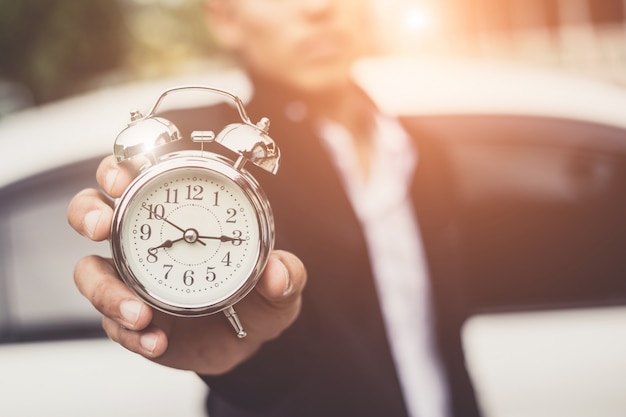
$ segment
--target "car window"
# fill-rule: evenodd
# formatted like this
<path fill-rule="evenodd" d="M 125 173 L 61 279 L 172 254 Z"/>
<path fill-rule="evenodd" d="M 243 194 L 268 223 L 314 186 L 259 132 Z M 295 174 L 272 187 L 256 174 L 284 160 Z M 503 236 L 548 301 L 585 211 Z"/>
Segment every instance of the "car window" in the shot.
<path fill-rule="evenodd" d="M 83 256 L 92 253 L 108 255 L 107 242 L 93 243 L 75 233 L 68 224 L 66 218 L 67 206 L 71 198 L 78 190 L 95 184 L 96 161 L 90 160 L 74 165 L 68 166 L 18 182 L 0 192 L 0 228 L 2 235 L 0 242 L 0 333 L 5 340 L 24 340 L 44 338 L 59 338 L 82 332 L 93 332 L 100 328 L 100 318 L 86 300 L 77 292 L 71 279 L 75 262 Z"/>

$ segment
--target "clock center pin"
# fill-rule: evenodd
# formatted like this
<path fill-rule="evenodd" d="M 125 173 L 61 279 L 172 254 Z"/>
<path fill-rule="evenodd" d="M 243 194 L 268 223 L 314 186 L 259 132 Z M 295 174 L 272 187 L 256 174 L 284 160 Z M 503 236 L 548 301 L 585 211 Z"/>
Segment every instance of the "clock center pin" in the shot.
<path fill-rule="evenodd" d="M 185 242 L 190 243 L 194 243 L 198 241 L 199 235 L 198 231 L 192 228 L 186 230 L 183 235 Z"/>

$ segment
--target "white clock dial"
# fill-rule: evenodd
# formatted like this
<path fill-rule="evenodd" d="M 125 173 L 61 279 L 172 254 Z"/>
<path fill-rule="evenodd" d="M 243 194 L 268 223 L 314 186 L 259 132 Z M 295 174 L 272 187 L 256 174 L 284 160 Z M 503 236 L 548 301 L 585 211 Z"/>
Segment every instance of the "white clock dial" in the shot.
<path fill-rule="evenodd" d="M 217 304 L 237 293 L 254 272 L 258 262 L 261 237 L 261 228 L 254 203 L 239 185 L 221 173 L 199 167 L 180 167 L 165 171 L 144 182 L 137 188 L 125 208 L 120 228 L 121 249 L 128 269 L 143 290 L 155 299 L 163 303 L 184 309 L 196 309 Z"/>
<path fill-rule="evenodd" d="M 274 245 L 274 223 L 270 205 L 258 182 L 244 167 L 248 163 L 271 174 L 276 174 L 280 160 L 280 151 L 268 133 L 270 122 L 265 116 L 253 125 L 239 97 L 223 90 L 201 86 L 187 86 L 169 89 L 162 93 L 146 117 L 138 111 L 131 112 L 131 122 L 116 136 L 113 152 L 118 164 L 130 161 L 129 168 L 140 172 L 116 203 L 112 221 L 110 241 L 113 261 L 123 282 L 150 305 L 164 312 L 180 316 L 202 316 L 223 311 L 239 337 L 245 337 L 246 333 L 233 306 L 252 290 L 266 265 Z M 174 144 L 182 139 L 180 131 L 172 122 L 157 115 L 157 109 L 168 94 L 181 91 L 211 92 L 231 100 L 239 114 L 242 123 L 230 123 L 219 132 L 196 130 L 191 132 L 191 142 L 199 144 L 199 149 L 185 148 Z"/>

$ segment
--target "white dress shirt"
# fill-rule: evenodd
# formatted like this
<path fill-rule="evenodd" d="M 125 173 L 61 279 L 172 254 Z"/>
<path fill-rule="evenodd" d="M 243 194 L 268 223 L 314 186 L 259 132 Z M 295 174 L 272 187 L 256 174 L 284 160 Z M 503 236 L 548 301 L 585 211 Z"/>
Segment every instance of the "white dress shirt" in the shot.
<path fill-rule="evenodd" d="M 348 131 L 340 125 L 327 121 L 319 124 L 319 131 L 324 143 L 340 173 L 347 193 L 363 228 L 392 353 L 410 417 L 445 417 L 449 416 L 447 387 L 436 348 L 432 323 L 428 271 L 419 229 L 411 201 L 409 187 L 419 157 L 411 146 L 409 137 L 396 120 L 378 115 L 376 122 L 376 129 L 373 140 L 369 171 L 367 178 L 360 172 L 354 140 Z"/>

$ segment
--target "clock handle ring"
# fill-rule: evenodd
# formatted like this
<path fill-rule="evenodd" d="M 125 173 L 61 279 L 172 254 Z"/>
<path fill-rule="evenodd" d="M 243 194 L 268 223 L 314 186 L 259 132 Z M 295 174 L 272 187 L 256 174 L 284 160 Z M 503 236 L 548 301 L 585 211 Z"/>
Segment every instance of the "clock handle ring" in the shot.
<path fill-rule="evenodd" d="M 154 116 L 158 108 L 161 104 L 165 97 L 173 93 L 188 90 L 200 90 L 215 93 L 231 99 L 235 104 L 241 118 L 246 124 L 253 125 L 245 110 L 244 104 L 239 97 L 226 91 L 220 89 L 204 86 L 180 86 L 163 91 L 151 109 L 145 117 L 146 118 Z"/>

